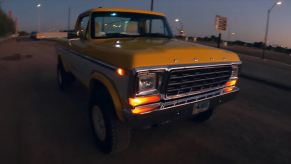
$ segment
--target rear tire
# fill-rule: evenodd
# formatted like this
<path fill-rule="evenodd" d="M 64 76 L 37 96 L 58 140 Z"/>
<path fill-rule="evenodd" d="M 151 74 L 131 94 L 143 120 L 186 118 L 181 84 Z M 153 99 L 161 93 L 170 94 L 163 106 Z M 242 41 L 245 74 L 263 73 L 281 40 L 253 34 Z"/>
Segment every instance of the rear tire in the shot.
<path fill-rule="evenodd" d="M 97 100 L 92 102 L 90 106 L 90 116 L 92 128 L 95 136 L 97 140 L 97 143 L 101 151 L 106 154 L 111 154 L 123 151 L 124 150 L 129 146 L 130 140 L 130 130 L 128 126 L 119 121 L 115 113 L 115 111 L 113 105 L 110 100 L 109 100 L 105 98 L 109 95 L 102 97 L 106 99 L 97 101 Z"/>
<path fill-rule="evenodd" d="M 62 63 L 59 62 L 58 66 L 57 67 L 57 76 L 58 88 L 61 90 L 65 90 L 65 88 L 67 88 L 74 80 L 74 79 L 73 75 L 65 71 L 65 70 Z"/>

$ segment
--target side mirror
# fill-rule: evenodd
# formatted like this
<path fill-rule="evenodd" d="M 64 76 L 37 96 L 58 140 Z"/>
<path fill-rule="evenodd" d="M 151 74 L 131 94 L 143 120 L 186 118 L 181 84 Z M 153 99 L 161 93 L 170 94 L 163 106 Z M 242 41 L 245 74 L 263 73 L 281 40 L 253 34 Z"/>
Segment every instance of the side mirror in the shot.
<path fill-rule="evenodd" d="M 80 38 L 79 31 L 68 31 L 67 38 L 70 39 L 75 39 Z"/>

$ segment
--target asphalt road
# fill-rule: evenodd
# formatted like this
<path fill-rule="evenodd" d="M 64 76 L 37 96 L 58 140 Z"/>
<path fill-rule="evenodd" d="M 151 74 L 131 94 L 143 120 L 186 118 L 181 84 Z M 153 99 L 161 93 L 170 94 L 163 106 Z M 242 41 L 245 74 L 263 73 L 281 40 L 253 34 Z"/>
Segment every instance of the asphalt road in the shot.
<path fill-rule="evenodd" d="M 0 164 L 67 164 L 138 163 L 168 163 L 216 163 L 281 163 L 291 163 L 291 92 L 255 81 L 242 78 L 240 82 L 241 91 L 238 97 L 233 101 L 218 107 L 214 117 L 208 122 L 201 124 L 196 124 L 188 120 L 173 123 L 150 129 L 134 131 L 131 146 L 127 151 L 114 155 L 102 155 L 94 144 L 94 138 L 90 128 L 87 110 L 87 104 L 88 98 L 86 89 L 77 83 L 65 93 L 57 90 L 55 69 L 56 65 L 56 57 L 53 42 L 22 41 L 22 42 L 11 41 L 0 44 Z"/>

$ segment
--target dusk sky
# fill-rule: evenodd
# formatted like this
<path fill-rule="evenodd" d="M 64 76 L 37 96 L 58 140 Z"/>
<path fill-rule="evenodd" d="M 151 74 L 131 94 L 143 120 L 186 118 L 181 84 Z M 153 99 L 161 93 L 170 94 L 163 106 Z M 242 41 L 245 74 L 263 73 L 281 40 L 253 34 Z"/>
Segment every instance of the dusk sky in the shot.
<path fill-rule="evenodd" d="M 174 20 L 175 18 L 179 18 L 184 24 L 187 35 L 192 36 L 208 36 L 217 34 L 214 28 L 214 21 L 215 15 L 220 15 L 228 17 L 230 32 L 234 32 L 237 34 L 231 38 L 234 40 L 241 40 L 250 42 L 263 40 L 266 25 L 267 11 L 276 1 L 274 0 L 155 0 L 155 10 L 166 14 L 174 32 L 176 28 Z M 67 29 L 68 6 L 71 5 L 72 11 L 71 18 L 71 27 L 73 27 L 78 14 L 93 7 L 117 7 L 126 8 L 149 9 L 150 5 L 150 0 L 5 0 L 2 6 L 2 8 L 6 11 L 12 10 L 15 16 L 17 16 L 19 20 L 19 26 L 21 30 L 34 31 L 37 29 L 37 24 L 38 12 L 36 6 L 37 2 L 43 4 L 40 10 L 41 22 L 41 31 Z M 291 0 L 285 0 L 282 6 L 274 8 L 271 14 L 270 31 L 270 35 L 269 40 L 271 44 L 276 44 L 291 47 Z M 225 32 L 224 37 L 226 40 L 229 34 Z"/>

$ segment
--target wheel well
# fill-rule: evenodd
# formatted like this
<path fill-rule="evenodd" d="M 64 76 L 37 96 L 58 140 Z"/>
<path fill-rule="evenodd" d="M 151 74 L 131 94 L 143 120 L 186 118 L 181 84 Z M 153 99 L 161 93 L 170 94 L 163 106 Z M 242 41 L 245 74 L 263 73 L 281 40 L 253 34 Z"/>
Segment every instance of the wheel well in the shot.
<path fill-rule="evenodd" d="M 64 67 L 63 64 L 62 60 L 59 54 L 57 57 L 57 66 L 60 67 Z"/>
<path fill-rule="evenodd" d="M 69 76 L 72 76 L 69 78 L 75 79 L 75 77 L 71 71 L 71 69 L 66 65 L 65 64 L 63 61 L 62 57 L 60 56 L 62 55 L 57 55 L 57 66 L 58 68 L 62 68 Z"/>
<path fill-rule="evenodd" d="M 96 103 L 102 107 L 110 108 L 105 110 L 108 110 L 106 111 L 117 116 L 115 110 L 112 98 L 110 94 L 110 93 L 105 85 L 101 82 L 97 80 L 92 80 L 92 82 L 90 84 L 90 105 L 92 105 L 96 104 Z"/>

